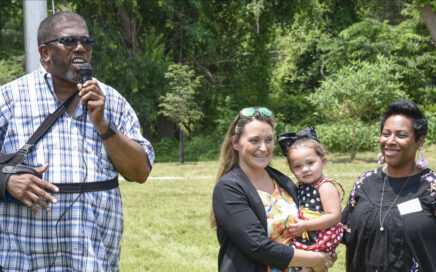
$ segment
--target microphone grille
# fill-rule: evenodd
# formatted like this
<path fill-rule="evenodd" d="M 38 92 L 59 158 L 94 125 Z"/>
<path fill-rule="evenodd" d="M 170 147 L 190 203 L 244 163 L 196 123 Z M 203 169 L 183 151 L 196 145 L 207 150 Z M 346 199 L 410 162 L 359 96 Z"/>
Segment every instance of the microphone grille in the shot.
<path fill-rule="evenodd" d="M 87 63 L 83 63 L 85 64 L 81 64 L 80 67 L 79 72 L 82 77 L 85 76 L 92 76 L 92 68 L 91 64 Z"/>

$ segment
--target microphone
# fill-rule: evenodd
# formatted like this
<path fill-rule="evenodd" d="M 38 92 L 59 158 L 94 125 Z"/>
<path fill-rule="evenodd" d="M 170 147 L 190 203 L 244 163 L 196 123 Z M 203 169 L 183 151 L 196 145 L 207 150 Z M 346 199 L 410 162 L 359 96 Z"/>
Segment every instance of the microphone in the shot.
<path fill-rule="evenodd" d="M 88 63 L 85 63 L 81 64 L 79 69 L 79 73 L 81 77 L 80 79 L 80 83 L 84 83 L 89 80 L 92 80 L 92 66 Z"/>
<path fill-rule="evenodd" d="M 82 84 L 89 80 L 92 80 L 92 68 L 91 64 L 87 63 L 83 63 L 85 64 L 81 64 L 79 69 L 80 79 L 79 83 L 83 83 Z M 87 110 L 87 106 L 88 102 L 86 101 L 83 107 L 84 120 L 86 120 Z"/>

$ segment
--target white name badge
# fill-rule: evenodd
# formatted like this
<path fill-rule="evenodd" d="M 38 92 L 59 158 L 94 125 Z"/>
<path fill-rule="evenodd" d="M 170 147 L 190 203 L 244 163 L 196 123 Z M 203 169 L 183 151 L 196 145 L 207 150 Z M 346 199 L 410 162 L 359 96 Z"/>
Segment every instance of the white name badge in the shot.
<path fill-rule="evenodd" d="M 404 215 L 416 212 L 418 212 L 422 211 L 422 207 L 420 202 L 418 198 L 414 198 L 414 199 L 398 204 L 397 206 L 401 215 Z"/>

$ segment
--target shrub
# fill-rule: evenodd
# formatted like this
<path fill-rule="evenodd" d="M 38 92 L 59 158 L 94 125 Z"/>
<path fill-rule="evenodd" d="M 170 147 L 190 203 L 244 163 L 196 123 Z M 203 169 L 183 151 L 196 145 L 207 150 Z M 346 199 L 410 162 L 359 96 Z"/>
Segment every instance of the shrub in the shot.
<path fill-rule="evenodd" d="M 179 147 L 177 139 L 163 138 L 158 141 L 152 143 L 155 154 L 155 162 L 173 162 L 178 161 L 179 157 Z"/>
<path fill-rule="evenodd" d="M 349 125 L 338 123 L 331 123 L 327 124 L 314 125 L 319 139 L 320 141 L 327 150 L 331 152 L 348 152 L 351 148 L 353 136 L 349 132 Z M 379 125 L 377 122 L 368 124 L 369 123 L 359 122 L 356 128 L 356 139 L 361 145 L 357 151 L 372 151 L 378 148 L 379 129 Z M 280 127 L 281 131 L 277 131 L 277 134 L 288 132 L 297 132 L 305 128 L 301 126 L 295 126 L 285 125 Z M 281 154 L 281 151 L 277 144 L 276 154 Z"/>
<path fill-rule="evenodd" d="M 22 66 L 23 57 L 20 57 L 15 59 L 9 60 L 0 60 L 0 86 L 13 80 L 25 74 L 25 71 L 23 65 Z"/>
<path fill-rule="evenodd" d="M 346 125 L 337 127 L 345 130 L 344 137 L 344 143 L 340 142 L 341 146 L 346 147 L 350 155 L 350 159 L 353 160 L 357 152 L 361 149 L 361 145 L 366 142 L 370 142 L 370 139 L 364 139 L 366 133 L 358 132 L 363 122 L 369 122 L 379 119 L 380 113 L 384 112 L 386 105 L 400 98 L 406 98 L 407 94 L 401 90 L 401 85 L 397 82 L 401 78 L 401 74 L 393 70 L 395 63 L 385 57 L 379 56 L 376 63 L 356 61 L 349 65 L 344 67 L 336 73 L 331 75 L 324 80 L 319 88 L 309 96 L 309 100 L 321 110 L 327 119 L 333 122 L 338 122 L 339 120 Z M 347 142 L 348 136 L 352 134 L 351 141 Z"/>
<path fill-rule="evenodd" d="M 221 141 L 215 137 L 205 135 L 203 136 L 198 136 L 187 139 L 184 143 L 184 151 L 185 161 L 198 161 L 217 160 L 219 155 Z M 153 142 L 153 146 L 155 153 L 156 158 L 155 161 L 158 162 L 179 162 L 179 142 L 177 139 L 163 138 L 157 142 Z"/>
<path fill-rule="evenodd" d="M 425 112 L 425 114 L 428 120 L 428 130 L 427 134 L 425 138 L 425 144 L 428 145 L 432 144 L 436 144 L 436 112 L 432 111 L 434 112 Z"/>
<path fill-rule="evenodd" d="M 220 142 L 215 138 L 211 136 L 206 135 L 202 136 L 198 136 L 190 138 L 185 144 L 185 161 L 196 161 L 213 160 L 217 160 L 219 155 L 220 149 Z"/>

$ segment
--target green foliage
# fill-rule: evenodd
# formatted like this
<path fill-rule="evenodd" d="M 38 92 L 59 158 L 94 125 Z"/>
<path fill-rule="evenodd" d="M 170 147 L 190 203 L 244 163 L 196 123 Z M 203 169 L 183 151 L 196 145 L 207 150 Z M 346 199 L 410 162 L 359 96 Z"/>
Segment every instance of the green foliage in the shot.
<path fill-rule="evenodd" d="M 13 80 L 24 75 L 25 74 L 25 70 L 23 66 L 23 57 L 18 58 L 9 60 L 0 60 L 0 86 Z"/>
<path fill-rule="evenodd" d="M 363 19 L 368 17 L 373 18 L 379 21 L 388 21 L 392 24 L 397 24 L 405 19 L 401 12 L 404 7 L 405 3 L 409 3 L 412 1 L 396 0 L 356 0 L 356 11 L 359 17 Z"/>
<path fill-rule="evenodd" d="M 378 57 L 377 62 L 373 64 L 368 62 L 362 62 L 358 61 L 354 62 L 349 66 L 345 66 L 335 74 L 331 75 L 325 80 L 317 91 L 309 96 L 308 99 L 319 108 L 326 118 L 333 121 L 340 121 L 347 126 L 347 130 L 352 139 L 350 152 L 351 160 L 353 160 L 357 152 L 364 141 L 358 139 L 357 130 L 359 122 L 376 120 L 385 108 L 387 104 L 399 98 L 406 98 L 407 96 L 400 88 L 398 81 L 401 75 L 393 70 L 393 62 L 383 57 Z"/>
<path fill-rule="evenodd" d="M 328 77 L 322 83 L 319 89 L 308 97 L 310 101 L 320 109 L 328 119 L 335 120 L 342 120 L 343 122 L 352 123 L 357 120 L 372 120 L 378 117 L 387 104 L 399 98 L 405 98 L 406 94 L 400 90 L 401 85 L 398 82 L 401 77 L 399 73 L 393 70 L 394 63 L 383 57 L 378 57 L 377 63 L 373 63 L 357 61 L 348 66 L 345 66 L 336 73 Z"/>
<path fill-rule="evenodd" d="M 436 144 L 436 112 L 435 105 L 433 105 L 433 109 L 430 111 L 425 111 L 425 116 L 427 117 L 428 121 L 428 130 L 425 140 L 426 145 L 435 144 Z"/>
<path fill-rule="evenodd" d="M 203 114 L 195 100 L 196 91 L 199 87 L 201 83 L 201 77 L 197 77 L 194 70 L 190 69 L 190 67 L 186 65 L 175 64 L 169 66 L 168 71 L 165 75 L 165 78 L 169 81 L 170 91 L 160 98 L 162 102 L 159 106 L 161 107 L 160 113 L 169 118 L 187 133 L 191 134 L 196 123 L 202 118 Z"/>
<path fill-rule="evenodd" d="M 356 127 L 356 131 L 355 135 L 350 134 L 349 129 L 349 125 L 341 123 L 335 123 L 331 124 L 329 123 L 316 126 L 320 141 L 330 152 L 348 152 L 354 148 L 355 141 L 362 143 L 356 151 L 358 152 L 363 151 L 373 151 L 378 150 L 379 147 L 378 142 L 380 133 L 379 132 L 379 122 L 367 123 L 359 122 Z"/>
<path fill-rule="evenodd" d="M 132 0 L 122 1 L 77 0 L 72 3 L 70 8 L 77 12 L 86 19 L 91 36 L 97 37 L 97 43 L 93 53 L 94 73 L 100 80 L 116 88 L 129 102 L 135 110 L 143 128 L 153 130 L 157 116 L 157 110 L 160 96 L 168 90 L 168 86 L 164 74 L 171 63 L 165 43 L 164 37 L 159 28 L 161 24 L 148 24 L 143 15 L 148 14 L 151 19 L 155 18 L 149 9 L 153 9 L 159 4 L 155 2 L 148 2 Z M 157 16 L 162 15 L 158 12 Z"/>
<path fill-rule="evenodd" d="M 273 71 L 271 83 L 271 87 L 274 92 L 271 96 L 276 99 L 282 95 L 306 93 L 309 92 L 318 86 L 318 81 L 321 71 L 319 61 L 319 57 L 320 53 L 317 47 L 318 43 L 326 36 L 325 31 L 326 27 L 321 18 L 315 18 L 318 20 L 312 20 L 309 18 L 300 19 L 298 15 L 290 32 L 285 35 L 277 37 L 277 45 L 278 60 Z"/>
<path fill-rule="evenodd" d="M 358 122 L 356 129 L 356 133 L 353 140 L 353 136 L 349 130 L 349 125 L 341 122 L 335 122 L 333 123 L 328 123 L 313 125 L 315 128 L 320 141 L 327 151 L 332 152 L 347 152 L 353 148 L 354 141 L 361 142 L 357 151 L 359 152 L 364 151 L 376 151 L 379 147 L 378 143 L 379 135 L 379 122 L 370 122 L 372 123 Z M 276 135 L 287 132 L 297 132 L 309 126 L 287 124 L 276 129 Z M 282 155 L 277 144 L 275 152 L 276 155 Z"/>
<path fill-rule="evenodd" d="M 213 135 L 211 136 L 205 135 L 203 136 L 199 136 L 190 138 L 188 142 L 185 145 L 185 159 L 188 161 L 214 161 L 218 159 L 220 150 L 220 141 Z"/>
<path fill-rule="evenodd" d="M 407 6 L 403 13 L 408 19 L 395 26 L 390 25 L 386 22 L 381 22 L 377 20 L 367 18 L 359 22 L 354 24 L 340 33 L 338 37 L 323 41 L 321 48 L 323 52 L 322 57 L 322 68 L 326 74 L 330 74 L 334 73 L 343 67 L 355 61 L 364 61 L 375 63 L 380 55 L 385 57 L 393 61 L 393 70 L 403 75 L 399 80 L 402 86 L 401 88 L 415 101 L 419 103 L 428 103 L 429 99 L 435 99 L 427 95 L 426 91 L 431 81 L 435 78 L 434 73 L 436 66 L 436 53 L 429 37 L 428 32 L 421 23 L 419 13 L 411 6 Z M 434 103 L 435 100 L 430 100 Z"/>
<path fill-rule="evenodd" d="M 432 7 L 434 12 L 435 11 L 436 13 L 436 1 L 434 0 L 414 0 L 415 3 L 421 6 L 423 6 L 427 4 L 430 4 Z"/>
<path fill-rule="evenodd" d="M 277 55 L 275 64 L 273 68 L 270 83 L 271 92 L 269 95 L 269 100 L 273 110 L 282 115 L 281 121 L 288 122 L 292 122 L 296 120 L 300 122 L 309 123 L 313 122 L 312 114 L 313 110 L 312 106 L 307 101 L 305 97 L 319 87 L 321 80 L 325 75 L 322 65 L 322 51 L 320 46 L 325 40 L 329 40 L 338 32 L 350 24 L 355 21 L 352 1 L 318 1 L 312 0 L 306 2 L 307 8 L 298 10 L 294 16 L 292 24 L 277 29 L 274 44 Z"/>
<path fill-rule="evenodd" d="M 163 0 L 157 1 L 130 0 L 102 1 L 98 0 L 55 0 L 56 10 L 72 10 L 83 16 L 88 24 L 90 35 L 98 38 L 92 61 L 95 76 L 118 90 L 135 109 L 145 133 L 156 135 L 157 120 L 160 98 L 171 92 L 170 82 L 165 76 L 169 66 L 178 63 L 189 66 L 197 76 L 203 76 L 202 85 L 197 87 L 194 99 L 202 118 L 187 126 L 192 132 L 191 137 L 214 134 L 223 135 L 231 121 L 240 109 L 249 106 L 265 106 L 272 109 L 279 122 L 278 129 L 284 127 L 284 123 L 296 126 L 307 126 L 326 122 L 322 111 L 311 104 L 307 97 L 329 82 L 332 83 L 342 70 L 359 71 L 362 63 L 379 65 L 379 55 L 390 61 L 389 76 L 401 75 L 396 82 L 409 98 L 428 109 L 436 103 L 436 52 L 418 10 L 419 5 L 430 4 L 435 7 L 436 0 L 382 0 L 328 0 L 284 1 L 247 0 L 227 1 L 192 0 L 186 1 Z M 22 0 L 2 0 L 0 7 L 0 55 L 2 60 L 9 60 L 24 54 Z M 9 68 L 1 74 L 10 78 L 21 73 Z M 365 122 L 374 117 L 368 116 L 369 108 L 361 119 Z M 48 14 L 52 13 L 50 4 Z"/>
<path fill-rule="evenodd" d="M 200 161 L 213 161 L 217 159 L 219 154 L 220 150 L 221 139 L 219 139 L 218 134 L 216 135 L 206 136 L 198 136 L 192 137 L 185 141 L 184 142 L 184 151 L 185 161 L 191 162 Z M 156 156 L 156 162 L 178 162 L 178 155 L 179 143 L 176 139 L 164 138 L 158 141 L 153 142 L 153 146 Z"/>
<path fill-rule="evenodd" d="M 1 0 L 0 9 L 0 59 L 6 60 L 14 56 L 18 56 L 24 54 L 24 43 L 23 38 L 24 33 L 23 22 L 23 18 L 22 1 L 16 0 Z"/>

